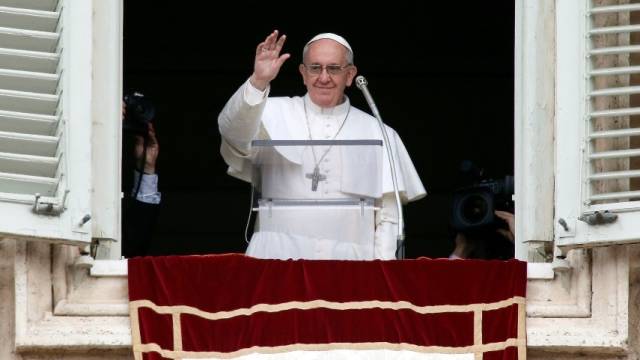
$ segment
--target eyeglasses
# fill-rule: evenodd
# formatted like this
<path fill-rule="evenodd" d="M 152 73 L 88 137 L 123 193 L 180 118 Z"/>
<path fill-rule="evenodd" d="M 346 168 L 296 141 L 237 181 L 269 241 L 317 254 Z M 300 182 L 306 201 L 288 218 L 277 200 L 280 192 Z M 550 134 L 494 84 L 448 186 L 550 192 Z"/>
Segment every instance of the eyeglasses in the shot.
<path fill-rule="evenodd" d="M 317 64 L 303 64 L 308 73 L 314 75 L 320 75 L 325 68 L 329 75 L 339 75 L 347 68 L 352 64 L 348 64 L 343 66 L 336 64 L 323 65 Z"/>

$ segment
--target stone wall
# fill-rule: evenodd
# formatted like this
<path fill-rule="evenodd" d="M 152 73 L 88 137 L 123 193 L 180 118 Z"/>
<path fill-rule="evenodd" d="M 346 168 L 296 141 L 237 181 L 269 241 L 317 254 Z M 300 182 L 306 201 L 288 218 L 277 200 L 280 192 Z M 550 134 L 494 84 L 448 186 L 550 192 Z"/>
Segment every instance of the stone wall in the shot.
<path fill-rule="evenodd" d="M 29 269 L 28 273 L 29 281 L 27 292 L 32 295 L 30 302 L 34 311 L 27 316 L 34 322 L 42 321 L 42 317 L 51 316 L 53 305 L 53 291 L 54 283 L 52 274 L 51 255 L 60 256 L 64 251 L 55 251 L 56 245 L 30 243 L 27 247 L 12 240 L 2 240 L 0 244 L 0 320 L 0 356 L 1 360 L 52 359 L 70 360 L 83 359 L 132 359 L 130 351 L 127 347 L 104 345 L 104 336 L 98 335 L 101 331 L 106 334 L 114 329 L 97 329 L 95 337 L 95 345 L 79 346 L 36 347 L 22 349 L 19 354 L 15 352 L 15 296 L 16 288 L 15 279 L 21 277 L 16 275 L 16 255 L 20 256 L 21 247 L 27 250 Z M 608 354 L 606 348 L 589 351 L 575 352 L 570 349 L 554 348 L 554 352 L 546 351 L 542 348 L 529 350 L 528 358 L 537 360 L 558 359 L 579 359 L 590 358 L 607 360 L 612 359 L 639 360 L 640 348 L 640 280 L 640 245 L 629 246 L 630 265 L 629 284 L 630 288 L 629 299 L 629 352 L 626 356 Z M 81 326 L 83 317 L 74 316 L 59 317 L 66 324 Z M 105 288 L 98 286 L 88 286 L 94 288 L 95 302 L 103 298 Z M 74 288 L 73 281 L 86 282 L 86 275 L 65 277 L 71 280 L 70 288 Z M 83 301 L 91 302 L 89 294 L 85 291 L 82 296 Z M 59 337 L 67 336 L 64 329 L 60 329 Z M 121 320 L 126 321 L 127 317 L 119 316 Z M 42 308 L 47 308 L 48 312 L 41 312 Z M 125 297 L 121 292 L 120 297 Z"/>

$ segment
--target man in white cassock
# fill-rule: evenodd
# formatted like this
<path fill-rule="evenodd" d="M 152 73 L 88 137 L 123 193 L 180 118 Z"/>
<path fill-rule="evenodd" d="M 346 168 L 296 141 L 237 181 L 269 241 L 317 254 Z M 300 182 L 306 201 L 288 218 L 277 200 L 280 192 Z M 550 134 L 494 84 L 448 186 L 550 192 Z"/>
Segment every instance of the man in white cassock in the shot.
<path fill-rule="evenodd" d="M 357 72 L 351 47 L 343 37 L 330 33 L 319 34 L 311 39 L 303 49 L 303 63 L 298 66 L 308 93 L 302 97 L 268 97 L 271 81 L 275 79 L 283 63 L 291 56 L 287 53 L 281 54 L 286 37 L 276 30 L 257 46 L 253 73 L 228 101 L 218 118 L 220 132 L 222 136 L 221 154 L 229 166 L 228 174 L 251 182 L 252 162 L 261 150 L 251 144 L 253 140 L 327 140 L 384 139 L 375 118 L 351 105 L 344 91 L 352 83 Z M 370 223 L 371 231 L 364 231 L 340 211 L 324 210 L 313 216 L 304 216 L 302 211 L 293 212 L 286 224 L 278 224 L 277 231 L 264 225 L 268 220 L 259 218 L 246 254 L 253 257 L 279 259 L 344 259 L 351 260 L 396 259 L 398 216 L 390 167 L 386 152 L 381 152 L 380 172 L 372 174 L 359 174 L 347 165 L 357 162 L 347 157 L 334 146 L 305 152 L 313 168 L 305 169 L 304 176 L 295 176 L 269 184 L 271 193 L 293 192 L 296 196 L 311 199 L 339 199 L 357 195 L 358 191 L 352 189 L 363 183 L 379 187 L 380 191 L 373 191 L 377 210 Z M 427 194 L 404 145 L 395 131 L 386 127 L 397 170 L 398 189 L 403 203 L 419 199 Z M 283 151 L 283 157 L 291 160 L 280 173 L 294 174 L 297 163 L 294 156 Z M 312 231 L 323 236 L 309 236 Z"/>

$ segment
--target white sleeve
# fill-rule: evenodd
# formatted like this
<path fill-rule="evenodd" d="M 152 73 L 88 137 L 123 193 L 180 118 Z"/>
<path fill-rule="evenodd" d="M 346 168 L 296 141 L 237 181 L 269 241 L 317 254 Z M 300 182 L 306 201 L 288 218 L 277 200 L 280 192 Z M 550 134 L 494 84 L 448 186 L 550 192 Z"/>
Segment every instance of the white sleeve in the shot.
<path fill-rule="evenodd" d="M 158 190 L 158 174 L 142 174 L 142 177 L 140 177 L 140 173 L 136 170 L 134 170 L 134 179 L 132 191 L 132 196 L 136 196 L 136 200 L 146 203 L 153 204 L 159 204 L 161 201 L 161 194 Z M 139 180 L 140 181 L 140 185 L 138 189 Z"/>
<path fill-rule="evenodd" d="M 387 193 L 380 199 L 376 201 L 376 205 L 380 207 L 380 210 L 376 212 L 376 220 L 375 218 L 376 227 L 374 239 L 374 255 L 376 259 L 389 260 L 396 259 L 397 240 L 398 228 L 398 213 L 396 205 L 395 196 L 393 193 Z"/>
<path fill-rule="evenodd" d="M 269 87 L 263 91 L 257 89 L 247 80 L 228 101 L 218 117 L 219 130 L 225 144 L 230 146 L 234 152 L 247 156 L 250 152 L 250 142 L 255 139 L 260 130 L 260 121 L 261 117 L 269 90 Z"/>
<path fill-rule="evenodd" d="M 270 87 L 269 85 L 264 91 L 262 91 L 254 87 L 248 79 L 244 86 L 244 92 L 243 94 L 245 102 L 251 106 L 257 105 L 264 101 L 267 97 Z"/>

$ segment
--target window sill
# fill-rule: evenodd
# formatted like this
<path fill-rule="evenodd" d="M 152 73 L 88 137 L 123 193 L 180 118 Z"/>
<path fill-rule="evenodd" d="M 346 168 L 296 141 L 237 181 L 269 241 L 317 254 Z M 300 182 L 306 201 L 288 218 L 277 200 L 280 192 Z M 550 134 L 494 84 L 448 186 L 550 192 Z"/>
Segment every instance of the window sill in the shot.
<path fill-rule="evenodd" d="M 551 263 L 527 263 L 527 280 L 553 280 L 555 274 Z"/>
<path fill-rule="evenodd" d="M 126 277 L 128 274 L 127 263 L 127 259 L 123 259 L 119 260 L 95 260 L 89 274 L 94 277 Z M 527 280 L 554 280 L 554 272 L 551 263 L 527 263 Z"/>
<path fill-rule="evenodd" d="M 90 275 L 93 277 L 126 277 L 128 274 L 127 259 L 123 259 L 119 260 L 95 260 L 90 270 Z"/>

